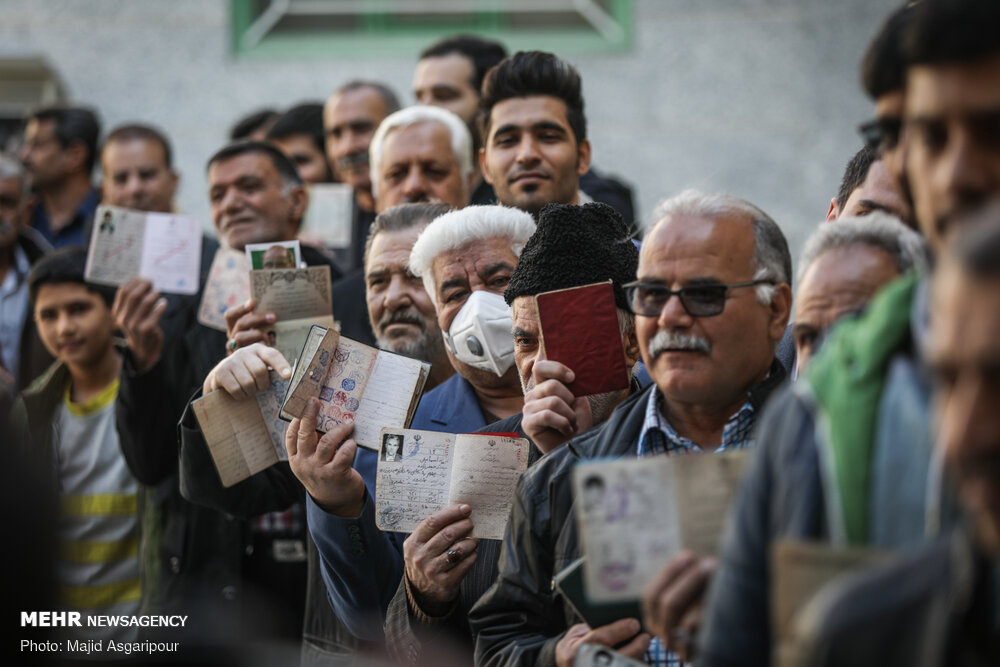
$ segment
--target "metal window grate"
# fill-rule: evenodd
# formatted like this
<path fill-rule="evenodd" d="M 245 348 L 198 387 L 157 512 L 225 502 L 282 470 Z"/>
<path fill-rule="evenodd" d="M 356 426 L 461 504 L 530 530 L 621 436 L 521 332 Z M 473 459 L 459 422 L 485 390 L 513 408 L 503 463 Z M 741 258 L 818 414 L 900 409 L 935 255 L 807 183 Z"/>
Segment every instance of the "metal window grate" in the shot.
<path fill-rule="evenodd" d="M 471 32 L 501 39 L 512 49 L 539 47 L 578 50 L 619 50 L 627 48 L 631 41 L 632 0 L 232 0 L 234 50 L 241 55 L 332 55 L 340 53 L 371 55 L 406 52 L 435 38 L 459 32 Z"/>

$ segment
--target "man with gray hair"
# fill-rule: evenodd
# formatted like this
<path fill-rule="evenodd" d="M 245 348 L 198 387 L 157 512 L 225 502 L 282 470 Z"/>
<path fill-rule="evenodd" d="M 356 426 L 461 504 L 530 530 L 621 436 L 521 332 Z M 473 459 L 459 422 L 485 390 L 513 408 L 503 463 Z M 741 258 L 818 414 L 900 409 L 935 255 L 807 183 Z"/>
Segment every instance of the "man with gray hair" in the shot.
<path fill-rule="evenodd" d="M 795 300 L 793 332 L 796 347 L 797 371 L 803 371 L 826 332 L 841 316 L 862 309 L 879 289 L 901 275 L 913 269 L 923 270 L 926 266 L 927 251 L 922 237 L 895 218 L 883 213 L 872 213 L 864 217 L 844 218 L 820 225 L 808 240 L 799 261 L 798 284 Z"/>
<path fill-rule="evenodd" d="M 374 134 L 370 146 L 371 181 L 376 211 L 381 212 L 391 205 L 435 200 L 445 202 L 458 209 L 466 206 L 476 177 L 472 161 L 472 138 L 467 126 L 452 112 L 437 107 L 415 106 L 397 111 L 383 120 Z"/>
<path fill-rule="evenodd" d="M 53 360 L 39 339 L 30 313 L 27 277 L 31 267 L 41 256 L 52 249 L 48 242 L 29 224 L 30 185 L 26 169 L 12 156 L 0 152 L 0 394 L 10 391 L 6 398 L 12 399 L 15 394 L 49 366 Z M 7 414 L 0 398 L 0 421 Z"/>
<path fill-rule="evenodd" d="M 510 312 L 502 297 L 523 247 L 536 228 L 530 215 L 517 209 L 494 206 L 474 206 L 442 215 L 429 224 L 414 244 L 409 261 L 411 272 L 421 279 L 436 308 L 437 322 L 445 338 L 448 357 L 457 372 L 423 397 L 411 422 L 411 429 L 457 433 L 476 431 L 493 422 L 520 412 L 524 401 L 514 362 Z M 322 573 L 334 611 L 356 638 L 380 642 L 385 610 L 402 576 L 403 562 L 400 546 L 376 528 L 373 496 L 366 492 L 365 477 L 352 465 L 358 445 L 348 438 L 352 425 L 336 426 L 320 438 L 315 429 L 316 410 L 308 408 L 302 419 L 293 421 L 286 432 L 291 469 L 308 491 L 307 524 L 321 556 Z"/>
<path fill-rule="evenodd" d="M 627 618 L 591 629 L 548 584 L 560 568 L 580 557 L 569 475 L 577 460 L 593 458 L 668 455 L 736 449 L 753 446 L 753 428 L 765 399 L 786 375 L 774 352 L 787 326 L 791 305 L 791 260 L 785 238 L 775 223 L 759 208 L 737 197 L 688 191 L 664 202 L 640 252 L 637 281 L 626 285 L 627 304 L 635 315 L 638 346 L 654 384 L 622 402 L 607 421 L 549 453 L 521 477 L 502 551 L 497 581 L 470 612 L 470 623 L 476 635 L 476 664 L 572 664 L 582 643 L 597 643 L 613 647 L 632 658 L 646 657 L 654 664 L 664 664 L 669 651 L 687 648 L 674 642 L 652 643 L 650 634 L 640 633 L 640 619 Z M 652 606 L 682 611 L 665 624 L 664 639 L 681 635 L 672 631 L 692 619 L 712 569 L 711 562 L 681 554 L 668 565 L 671 574 L 651 596 Z"/>

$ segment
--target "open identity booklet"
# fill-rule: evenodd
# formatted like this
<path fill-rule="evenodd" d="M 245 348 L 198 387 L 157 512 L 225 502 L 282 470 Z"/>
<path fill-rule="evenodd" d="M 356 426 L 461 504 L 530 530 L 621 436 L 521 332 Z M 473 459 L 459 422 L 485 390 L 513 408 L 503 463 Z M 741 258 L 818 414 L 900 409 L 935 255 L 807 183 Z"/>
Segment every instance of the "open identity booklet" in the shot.
<path fill-rule="evenodd" d="M 273 372 L 270 388 L 257 393 L 256 400 L 236 400 L 223 391 L 210 392 L 192 404 L 224 486 L 228 487 L 286 458 L 284 431 L 287 422 L 302 416 L 309 398 L 316 397 L 321 405 L 316 430 L 324 432 L 345 421 L 354 421 L 353 436 L 358 445 L 378 451 L 382 428 L 406 428 L 411 421 L 430 370 L 430 364 L 365 345 L 341 336 L 334 328 L 311 326 L 290 378 L 284 381 Z"/>

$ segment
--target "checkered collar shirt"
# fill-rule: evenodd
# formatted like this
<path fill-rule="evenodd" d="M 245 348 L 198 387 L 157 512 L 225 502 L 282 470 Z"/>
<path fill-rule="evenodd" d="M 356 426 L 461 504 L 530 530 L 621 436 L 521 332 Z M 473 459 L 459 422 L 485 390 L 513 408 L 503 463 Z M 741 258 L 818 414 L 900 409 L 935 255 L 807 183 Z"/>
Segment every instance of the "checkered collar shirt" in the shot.
<path fill-rule="evenodd" d="M 647 405 L 643 428 L 639 438 L 637 453 L 638 457 L 662 454 L 683 454 L 704 452 L 701 447 L 689 439 L 679 435 L 665 418 L 660 408 L 662 393 L 658 390 L 651 392 Z M 752 446 L 752 430 L 755 423 L 755 411 L 749 400 L 727 421 L 723 429 L 722 443 L 714 452 L 741 449 Z M 665 648 L 658 638 L 653 639 L 643 658 L 646 664 L 658 667 L 680 667 L 687 664 L 682 663 L 676 655 Z"/>
<path fill-rule="evenodd" d="M 700 453 L 704 451 L 699 445 L 677 433 L 664 416 L 660 408 L 662 393 L 657 389 L 649 394 L 643 428 L 639 438 L 637 452 L 638 457 L 665 453 L 672 454 Z M 723 429 L 722 444 L 714 451 L 719 452 L 736 449 L 742 449 L 752 445 L 752 431 L 755 424 L 755 411 L 753 405 L 748 400 L 726 423 Z"/>

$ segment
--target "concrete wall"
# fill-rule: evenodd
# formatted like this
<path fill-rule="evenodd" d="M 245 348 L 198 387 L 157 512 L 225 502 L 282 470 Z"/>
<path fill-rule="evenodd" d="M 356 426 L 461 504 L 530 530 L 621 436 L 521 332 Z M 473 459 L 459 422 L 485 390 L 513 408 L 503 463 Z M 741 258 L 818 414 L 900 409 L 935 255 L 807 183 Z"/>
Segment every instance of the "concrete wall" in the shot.
<path fill-rule="evenodd" d="M 639 212 L 646 219 L 658 199 L 687 187 L 722 190 L 748 198 L 773 215 L 787 232 L 794 253 L 826 211 L 847 160 L 861 146 L 854 127 L 873 113 L 859 87 L 858 65 L 866 44 L 898 0 L 635 0 L 635 46 L 621 54 L 565 54 L 582 72 L 596 166 L 634 184 Z M 224 143 L 228 128 L 237 116 L 264 105 L 283 107 L 308 99 L 322 99 L 347 78 L 384 79 L 408 100 L 413 58 L 361 53 L 349 62 L 327 58 L 264 61 L 233 58 L 229 45 L 229 2 L 222 0 L 3 0 L 0 4 L 0 56 L 44 55 L 61 75 L 73 101 L 97 106 L 106 129 L 126 121 L 148 121 L 165 129 L 172 138 L 182 179 L 180 208 L 209 221 L 203 166 L 207 157 Z"/>

